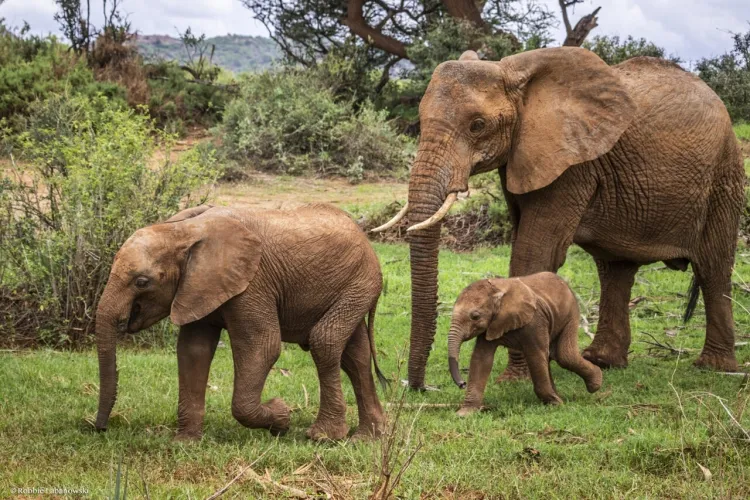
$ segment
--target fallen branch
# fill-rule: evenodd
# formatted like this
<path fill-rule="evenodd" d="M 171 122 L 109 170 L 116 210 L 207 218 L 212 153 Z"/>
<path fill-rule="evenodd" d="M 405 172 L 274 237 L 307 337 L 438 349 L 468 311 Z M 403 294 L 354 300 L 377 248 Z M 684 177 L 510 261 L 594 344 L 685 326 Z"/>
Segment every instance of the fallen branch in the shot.
<path fill-rule="evenodd" d="M 652 339 L 652 341 L 643 340 L 639 341 L 645 343 L 651 346 L 648 350 L 650 355 L 652 350 L 656 350 L 659 349 L 667 351 L 672 354 L 677 355 L 687 354 L 687 353 L 691 352 L 691 349 L 685 348 L 676 348 L 667 342 L 665 341 L 664 343 L 660 342 L 652 335 L 646 332 L 641 332 L 646 335 Z"/>

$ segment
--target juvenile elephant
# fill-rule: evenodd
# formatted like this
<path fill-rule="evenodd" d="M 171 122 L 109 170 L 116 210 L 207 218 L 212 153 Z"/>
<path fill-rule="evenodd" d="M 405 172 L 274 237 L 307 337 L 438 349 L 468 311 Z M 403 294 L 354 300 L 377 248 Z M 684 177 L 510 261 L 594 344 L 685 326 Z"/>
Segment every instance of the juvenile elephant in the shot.
<path fill-rule="evenodd" d="M 178 438 L 197 438 L 201 436 L 209 369 L 223 327 L 229 332 L 234 363 L 233 415 L 244 427 L 269 429 L 276 434 L 288 429 L 291 411 L 278 397 L 261 405 L 261 395 L 268 373 L 279 356 L 282 341 L 296 343 L 312 353 L 320 381 L 320 409 L 316 420 L 306 434 L 313 439 L 339 439 L 347 436 L 346 409 L 341 387 L 340 368 L 351 378 L 360 415 L 356 436 L 378 435 L 384 418 L 371 371 L 371 357 L 380 380 L 384 379 L 376 364 L 372 322 L 383 283 L 378 258 L 362 232 L 343 211 L 318 203 L 293 210 L 250 211 L 231 208 L 198 207 L 181 212 L 165 222 L 138 230 L 118 251 L 97 311 L 96 323 L 100 376 L 100 393 L 96 427 L 104 431 L 116 397 L 117 377 L 115 348 L 117 333 L 141 331 L 168 316 L 180 329 L 177 347 L 179 379 Z"/>
<path fill-rule="evenodd" d="M 726 108 L 716 94 L 694 75 L 669 62 L 649 57 L 635 58 L 611 67 L 585 48 L 563 47 L 528 51 L 495 62 L 481 61 L 472 51 L 437 67 L 419 107 L 421 133 L 417 156 L 411 170 L 408 203 L 395 219 L 409 216 L 412 289 L 412 323 L 408 375 L 411 388 L 423 387 L 425 368 L 436 325 L 440 222 L 459 193 L 467 190 L 470 175 L 498 170 L 512 222 L 511 277 L 558 270 L 564 263 L 569 246 L 574 242 L 595 258 L 601 284 L 600 313 L 596 337 L 583 356 L 602 367 L 625 367 L 631 338 L 628 303 L 636 272 L 641 265 L 663 260 L 670 269 L 686 270 L 691 263 L 694 275 L 687 317 L 702 290 L 706 314 L 706 340 L 696 365 L 722 370 L 736 370 L 731 293 L 731 277 L 740 216 L 744 202 L 744 175 L 741 156 Z M 528 373 L 521 354 L 511 349 L 506 378 L 524 376 Z"/>
<path fill-rule="evenodd" d="M 486 383 L 492 369 L 495 351 L 499 345 L 520 350 L 528 364 L 536 395 L 546 404 L 558 404 L 562 402 L 556 391 L 549 368 L 551 359 L 582 377 L 589 392 L 594 393 L 601 387 L 602 377 L 601 369 L 583 358 L 578 349 L 579 310 L 576 297 L 565 282 L 554 273 L 544 272 L 523 277 L 508 279 L 495 278 L 476 281 L 463 290 L 454 305 L 449 336 L 449 368 L 454 381 L 462 388 L 466 386 L 459 373 L 458 360 L 461 343 L 473 338 L 477 338 L 471 361 L 467 394 L 459 414 L 464 415 L 481 408 Z"/>

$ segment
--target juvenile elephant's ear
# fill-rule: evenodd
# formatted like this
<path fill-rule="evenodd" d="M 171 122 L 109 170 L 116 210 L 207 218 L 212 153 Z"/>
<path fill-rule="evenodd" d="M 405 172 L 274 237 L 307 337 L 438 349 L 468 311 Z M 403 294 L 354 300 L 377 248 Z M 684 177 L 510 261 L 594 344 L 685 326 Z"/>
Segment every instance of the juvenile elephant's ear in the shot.
<path fill-rule="evenodd" d="M 507 332 L 526 326 L 532 320 L 536 310 L 536 295 L 527 285 L 517 278 L 511 279 L 496 279 L 490 280 L 495 290 L 493 297 L 494 314 L 487 328 L 486 340 L 494 340 L 498 339 Z"/>
<path fill-rule="evenodd" d="M 227 301 L 246 290 L 258 269 L 262 252 L 260 239 L 249 231 L 240 221 L 220 212 L 215 215 L 209 214 L 180 222 L 176 232 L 179 245 L 185 248 L 184 261 L 181 267 L 181 274 L 171 310 L 171 320 L 177 325 L 183 325 L 203 318 Z"/>
<path fill-rule="evenodd" d="M 521 194 L 540 189 L 552 183 L 570 166 L 594 159 L 610 151 L 634 118 L 636 106 L 619 74 L 592 52 L 583 48 L 561 47 L 534 50 L 508 57 L 497 63 L 505 71 L 506 87 L 520 91 L 523 97 L 519 112 L 519 123 L 507 165 L 507 188 L 512 193 Z"/>
<path fill-rule="evenodd" d="M 164 222 L 166 223 L 170 223 L 179 222 L 191 218 L 195 217 L 204 213 L 214 207 L 211 205 L 199 205 L 201 206 L 192 207 L 181 211 L 171 217 Z"/>

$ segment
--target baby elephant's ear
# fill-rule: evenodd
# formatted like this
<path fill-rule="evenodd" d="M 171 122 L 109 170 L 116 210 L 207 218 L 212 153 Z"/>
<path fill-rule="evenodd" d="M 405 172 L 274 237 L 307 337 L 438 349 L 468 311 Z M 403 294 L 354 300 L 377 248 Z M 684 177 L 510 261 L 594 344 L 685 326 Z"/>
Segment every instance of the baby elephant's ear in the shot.
<path fill-rule="evenodd" d="M 492 280 L 491 282 L 495 290 L 493 297 L 494 315 L 488 326 L 486 340 L 496 340 L 506 333 L 527 325 L 532 319 L 536 310 L 536 296 L 530 288 L 518 278 Z"/>

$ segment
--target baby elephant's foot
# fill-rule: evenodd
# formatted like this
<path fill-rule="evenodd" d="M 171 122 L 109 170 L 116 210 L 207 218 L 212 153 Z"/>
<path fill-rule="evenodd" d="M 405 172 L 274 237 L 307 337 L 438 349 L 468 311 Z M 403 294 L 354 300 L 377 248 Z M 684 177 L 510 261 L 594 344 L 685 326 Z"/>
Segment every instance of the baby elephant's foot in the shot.
<path fill-rule="evenodd" d="M 319 441 L 340 440 L 345 438 L 350 430 L 345 421 L 339 423 L 327 422 L 322 422 L 316 421 L 306 432 L 307 437 L 315 441 Z"/>
<path fill-rule="evenodd" d="M 270 426 L 269 430 L 272 435 L 277 436 L 283 435 L 288 431 L 290 424 L 290 417 L 291 411 L 284 401 L 280 398 L 273 398 L 262 405 L 274 415 L 274 423 Z"/>
<path fill-rule="evenodd" d="M 477 412 L 481 410 L 481 407 L 471 406 L 462 406 L 456 413 L 457 416 L 461 417 L 465 417 Z"/>
<path fill-rule="evenodd" d="M 603 377 L 601 369 L 597 367 L 594 367 L 595 369 L 594 373 L 585 381 L 588 392 L 591 393 L 597 392 L 601 387 L 603 381 Z"/>

